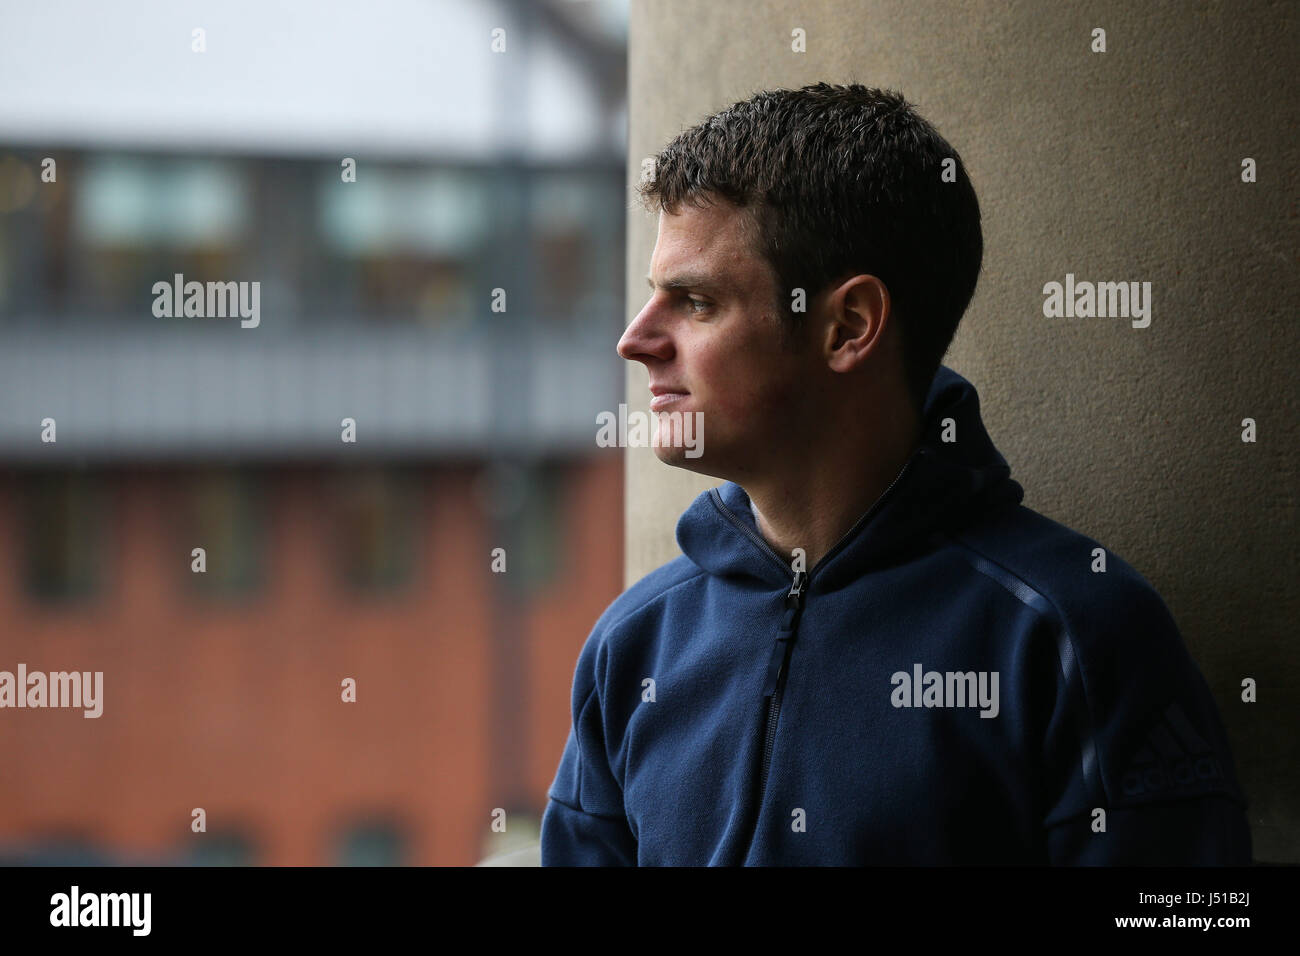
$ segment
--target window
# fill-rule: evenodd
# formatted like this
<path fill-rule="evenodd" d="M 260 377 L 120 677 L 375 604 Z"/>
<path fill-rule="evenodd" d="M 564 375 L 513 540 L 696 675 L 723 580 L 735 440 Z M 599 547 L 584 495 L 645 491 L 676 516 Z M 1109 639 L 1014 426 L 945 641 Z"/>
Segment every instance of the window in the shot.
<path fill-rule="evenodd" d="M 485 306 L 486 298 L 476 295 L 473 269 L 488 242 L 492 223 L 485 180 L 478 172 L 441 169 L 396 169 L 370 165 L 358 173 L 357 181 L 340 186 L 339 169 L 331 169 L 321 178 L 318 197 L 320 221 L 329 267 L 326 276 L 333 276 L 332 299 L 348 301 L 352 308 L 367 315 L 418 318 L 423 321 L 459 323 Z"/>
<path fill-rule="evenodd" d="M 69 601 L 89 597 L 98 591 L 102 570 L 103 496 L 98 477 L 79 472 L 41 472 L 26 475 L 23 501 L 25 572 L 28 593 L 37 598 L 49 601 Z"/>
<path fill-rule="evenodd" d="M 144 245 L 155 243 L 194 248 L 233 244 L 247 232 L 251 212 L 246 183 L 236 166 L 225 160 L 202 158 L 147 158 L 121 154 L 91 154 L 86 163 L 77 203 L 77 229 L 82 239 L 96 245 Z"/>
<path fill-rule="evenodd" d="M 266 523 L 261 489 L 253 475 L 235 471 L 207 471 L 194 476 L 190 489 L 188 536 L 184 542 L 185 566 L 191 584 L 199 593 L 215 596 L 244 596 L 253 594 L 261 587 L 263 576 L 262 566 Z M 193 572 L 193 548 L 204 548 L 206 569 L 203 573 Z"/>
<path fill-rule="evenodd" d="M 118 866 L 130 863 L 117 855 L 106 851 L 85 826 L 71 825 L 52 831 L 46 831 L 24 841 L 0 843 L 0 866 L 55 866 L 74 867 L 97 866 Z"/>
<path fill-rule="evenodd" d="M 604 278 L 597 271 L 599 246 L 609 241 L 605 235 L 611 198 L 600 179 L 571 172 L 541 174 L 530 192 L 532 257 L 536 260 L 537 288 L 534 295 L 539 314 L 551 321 L 568 320 L 580 311 L 580 304 Z"/>
<path fill-rule="evenodd" d="M 226 160 L 108 154 L 90 154 L 75 182 L 73 220 L 75 242 L 83 254 L 74 257 L 84 268 L 72 279 L 74 304 L 82 309 L 150 317 L 153 284 L 183 273 L 186 281 L 225 281 L 237 278 L 240 248 L 250 231 L 253 217 L 249 183 L 240 166 Z"/>
<path fill-rule="evenodd" d="M 416 485 L 413 476 L 403 471 L 374 468 L 341 472 L 335 478 L 335 514 L 337 518 L 336 559 L 341 579 L 346 586 L 356 592 L 391 592 L 403 589 L 411 581 L 416 539 Z"/>
<path fill-rule="evenodd" d="M 407 841 L 397 824 L 385 821 L 369 821 L 352 826 L 343 833 L 337 848 L 338 866 L 407 866 Z"/>
<path fill-rule="evenodd" d="M 58 240 L 62 233 L 61 226 L 67 217 L 69 190 L 68 175 L 75 177 L 75 162 L 60 152 L 54 153 L 58 178 L 53 182 L 41 182 L 43 154 L 0 152 L 0 318 L 31 312 L 45 305 L 47 298 L 59 295 L 67 264 L 66 250 Z"/>
<path fill-rule="evenodd" d="M 210 832 L 192 833 L 188 836 L 192 846 L 188 856 L 189 864 L 195 866 L 249 866 L 256 865 L 256 851 L 254 841 L 243 832 L 232 830 L 219 830 Z"/>
<path fill-rule="evenodd" d="M 496 516 L 498 532 L 503 535 L 507 558 L 507 573 L 503 576 L 505 585 L 523 596 L 544 587 L 562 574 L 564 531 L 563 501 L 568 485 L 568 471 L 559 465 L 524 465 L 505 464 L 488 483 L 490 497 L 489 508 Z"/>

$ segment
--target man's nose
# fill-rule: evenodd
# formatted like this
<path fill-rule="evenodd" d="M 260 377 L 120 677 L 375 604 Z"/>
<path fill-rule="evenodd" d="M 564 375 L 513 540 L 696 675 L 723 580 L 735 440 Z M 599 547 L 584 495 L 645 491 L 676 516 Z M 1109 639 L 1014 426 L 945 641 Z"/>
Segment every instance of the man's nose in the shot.
<path fill-rule="evenodd" d="M 672 356 L 672 344 L 660 319 L 657 297 L 652 297 L 624 332 L 617 346 L 617 352 L 624 360 L 645 362 L 651 358 L 664 360 Z"/>

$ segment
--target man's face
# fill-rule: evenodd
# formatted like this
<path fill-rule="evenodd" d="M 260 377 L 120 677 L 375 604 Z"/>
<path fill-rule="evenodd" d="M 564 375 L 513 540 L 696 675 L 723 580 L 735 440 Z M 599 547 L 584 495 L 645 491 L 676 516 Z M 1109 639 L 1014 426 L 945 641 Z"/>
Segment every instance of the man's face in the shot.
<path fill-rule="evenodd" d="M 771 463 L 798 443 L 798 430 L 814 368 L 806 334 L 793 343 L 787 341 L 777 303 L 789 296 L 777 288 L 774 272 L 753 247 L 745 211 L 720 201 L 703 209 L 682 205 L 676 214 L 660 213 L 658 236 L 650 264 L 651 297 L 624 333 L 616 349 L 622 358 L 641 362 L 647 367 L 651 391 L 662 395 L 651 399 L 651 413 L 703 413 L 702 456 L 689 458 L 684 447 L 656 446 L 655 453 L 663 462 L 736 482 L 764 473 Z M 658 420 L 663 435 L 670 435 L 665 419 Z"/>

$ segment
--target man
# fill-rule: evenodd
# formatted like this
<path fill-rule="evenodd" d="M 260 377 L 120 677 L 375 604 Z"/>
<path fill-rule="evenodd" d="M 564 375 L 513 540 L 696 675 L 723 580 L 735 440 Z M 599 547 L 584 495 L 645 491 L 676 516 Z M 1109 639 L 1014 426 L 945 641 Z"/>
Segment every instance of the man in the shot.
<path fill-rule="evenodd" d="M 1022 506 L 1023 491 L 984 429 L 974 387 L 940 362 L 974 291 L 983 253 L 978 202 L 958 154 L 899 95 L 861 87 L 820 85 L 758 94 L 682 133 L 659 154 L 641 196 L 661 217 L 650 269 L 651 297 L 618 344 L 621 357 L 647 365 L 654 412 L 703 415 L 703 455 L 661 443 L 658 458 L 728 482 L 699 496 L 677 523 L 681 556 L 631 586 L 598 620 L 579 657 L 572 692 L 573 723 L 542 824 L 542 864 L 1248 864 L 1251 844 L 1241 794 L 1216 705 L 1159 595 L 1137 571 L 1094 541 Z"/>

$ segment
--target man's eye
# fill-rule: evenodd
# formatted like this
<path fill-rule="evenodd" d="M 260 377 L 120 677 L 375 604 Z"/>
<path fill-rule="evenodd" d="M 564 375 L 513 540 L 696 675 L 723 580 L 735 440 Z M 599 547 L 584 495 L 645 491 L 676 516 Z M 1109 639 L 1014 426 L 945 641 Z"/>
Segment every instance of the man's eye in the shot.
<path fill-rule="evenodd" d="M 710 304 L 704 300 L 692 297 L 688 297 L 688 307 L 691 312 L 700 312 L 707 311 Z"/>

